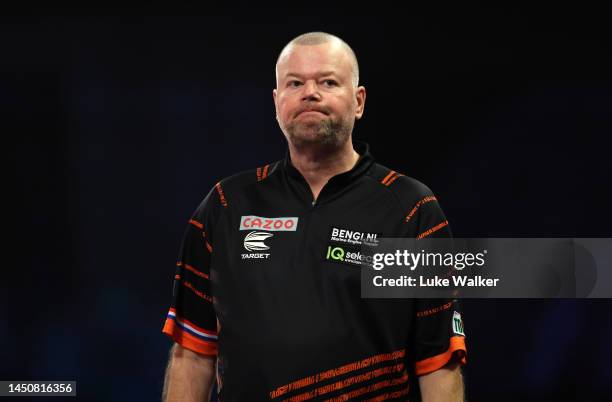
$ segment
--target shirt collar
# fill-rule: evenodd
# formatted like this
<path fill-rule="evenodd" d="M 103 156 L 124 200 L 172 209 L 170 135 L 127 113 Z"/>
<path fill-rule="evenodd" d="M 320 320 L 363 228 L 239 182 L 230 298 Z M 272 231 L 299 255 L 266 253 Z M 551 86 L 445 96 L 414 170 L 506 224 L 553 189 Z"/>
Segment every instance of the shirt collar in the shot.
<path fill-rule="evenodd" d="M 360 156 L 354 167 L 350 170 L 334 176 L 329 180 L 328 185 L 334 184 L 335 185 L 343 185 L 348 184 L 360 177 L 367 171 L 374 161 L 374 159 L 369 150 L 369 146 L 366 142 L 360 141 L 353 141 L 353 148 Z M 283 163 L 283 167 L 289 176 L 304 181 L 303 177 L 299 171 L 294 167 L 291 161 L 289 150 L 287 149 Z"/>

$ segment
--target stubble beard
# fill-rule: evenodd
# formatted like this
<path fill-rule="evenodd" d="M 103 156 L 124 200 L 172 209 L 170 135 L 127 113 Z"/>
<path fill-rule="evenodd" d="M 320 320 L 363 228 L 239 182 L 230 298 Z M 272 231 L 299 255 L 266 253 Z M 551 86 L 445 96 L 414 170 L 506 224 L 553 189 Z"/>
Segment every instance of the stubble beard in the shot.
<path fill-rule="evenodd" d="M 281 127 L 287 138 L 296 148 L 310 147 L 327 148 L 338 148 L 343 145 L 351 134 L 354 125 L 354 121 L 347 119 L 334 119 L 329 117 L 325 119 L 314 121 L 293 121 Z"/>

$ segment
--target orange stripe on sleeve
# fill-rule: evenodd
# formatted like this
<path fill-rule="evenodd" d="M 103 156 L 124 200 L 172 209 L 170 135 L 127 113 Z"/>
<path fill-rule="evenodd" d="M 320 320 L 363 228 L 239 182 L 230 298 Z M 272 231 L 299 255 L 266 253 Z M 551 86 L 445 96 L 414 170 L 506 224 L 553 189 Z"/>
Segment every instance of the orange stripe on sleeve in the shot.
<path fill-rule="evenodd" d="M 262 179 L 263 179 L 267 178 L 269 166 L 269 164 L 268 164 L 263 168 Z"/>
<path fill-rule="evenodd" d="M 211 335 L 215 335 L 215 336 L 219 333 L 217 332 L 205 329 L 182 317 L 181 316 L 177 316 L 177 320 L 178 319 L 184 323 L 185 323 L 197 330 L 206 334 Z M 168 310 L 176 315 L 176 309 L 172 307 Z"/>
<path fill-rule="evenodd" d="M 385 176 L 381 182 L 382 184 L 386 184 L 387 180 L 389 180 L 391 176 L 393 176 L 396 172 L 392 170 L 393 171 L 391 171 L 386 175 L 388 176 Z"/>
<path fill-rule="evenodd" d="M 419 361 L 415 362 L 415 369 L 416 375 L 423 375 L 437 370 L 445 366 L 450 360 L 453 354 L 458 351 L 463 351 L 462 355 L 459 361 L 464 365 L 466 364 L 466 354 L 465 337 L 461 336 L 454 336 L 450 338 L 450 344 L 448 349 L 444 353 Z"/>
<path fill-rule="evenodd" d="M 431 228 L 417 236 L 417 239 L 420 239 L 426 237 L 439 230 L 448 225 L 448 221 L 445 221 Z"/>
<path fill-rule="evenodd" d="M 453 301 L 449 302 L 431 309 L 426 310 L 417 312 L 416 316 L 420 318 L 421 317 L 423 317 L 435 314 L 448 309 L 453 305 Z"/>
<path fill-rule="evenodd" d="M 206 239 L 205 241 L 205 245 L 206 247 L 210 254 L 213 250 L 211 245 L 210 244 Z"/>
<path fill-rule="evenodd" d="M 212 297 L 211 297 L 196 289 L 190 282 L 184 280 L 183 279 L 182 284 L 189 289 L 195 294 L 201 298 L 207 301 L 212 303 Z"/>
<path fill-rule="evenodd" d="M 209 279 L 209 275 L 196 269 L 192 266 L 188 264 L 186 264 L 184 265 L 186 269 L 192 272 L 196 275 L 206 279 Z"/>
<path fill-rule="evenodd" d="M 219 196 L 221 204 L 225 207 L 229 206 L 226 199 L 220 182 L 218 182 L 215 186 Z"/>
<path fill-rule="evenodd" d="M 172 338 L 175 342 L 188 349 L 201 354 L 206 355 L 213 356 L 217 355 L 217 344 L 203 341 L 183 330 L 171 319 L 166 319 L 162 332 Z"/>
<path fill-rule="evenodd" d="M 398 178 L 402 176 L 402 174 L 398 173 L 394 176 L 385 183 L 386 186 L 388 186 L 394 182 Z"/>
<path fill-rule="evenodd" d="M 256 172 L 257 180 L 258 182 L 262 180 L 261 173 L 261 167 L 257 167 Z"/>
<path fill-rule="evenodd" d="M 190 218 L 189 223 L 197 227 L 201 230 L 203 229 L 203 224 L 195 220 L 191 219 Z"/>
<path fill-rule="evenodd" d="M 413 216 L 416 212 L 419 207 L 424 204 L 428 202 L 435 201 L 437 200 L 435 196 L 427 196 L 421 200 L 416 203 L 416 204 L 410 212 L 406 217 L 405 222 L 408 222 Z"/>

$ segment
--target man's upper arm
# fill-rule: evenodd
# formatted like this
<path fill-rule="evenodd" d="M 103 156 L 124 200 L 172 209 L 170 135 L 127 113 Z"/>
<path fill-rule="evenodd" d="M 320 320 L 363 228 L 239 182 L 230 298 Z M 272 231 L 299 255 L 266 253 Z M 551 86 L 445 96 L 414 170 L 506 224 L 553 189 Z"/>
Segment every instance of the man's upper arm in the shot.
<path fill-rule="evenodd" d="M 457 300 L 449 299 L 415 299 L 414 320 L 414 325 L 410 347 L 413 351 L 415 371 L 418 376 L 426 375 L 440 369 L 453 362 L 462 364 L 466 364 L 466 354 L 465 335 L 460 307 Z M 428 187 L 418 182 L 413 182 L 413 190 L 418 195 L 411 199 L 406 220 L 405 237 L 428 238 L 448 238 L 452 237 L 450 226 L 437 198 Z"/>
<path fill-rule="evenodd" d="M 188 223 L 181 244 L 174 279 L 171 305 L 162 331 L 183 347 L 200 354 L 213 356 L 217 354 L 217 321 L 212 302 L 212 296 L 210 278 L 210 266 L 213 249 L 214 228 L 223 207 L 220 202 L 214 187 L 192 215 Z"/>

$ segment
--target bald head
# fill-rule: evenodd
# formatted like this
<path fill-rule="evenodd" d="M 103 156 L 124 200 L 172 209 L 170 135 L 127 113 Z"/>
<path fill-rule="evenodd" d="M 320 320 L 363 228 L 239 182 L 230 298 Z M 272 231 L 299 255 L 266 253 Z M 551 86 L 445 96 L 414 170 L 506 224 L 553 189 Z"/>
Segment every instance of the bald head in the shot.
<path fill-rule="evenodd" d="M 359 69 L 357 59 L 355 53 L 349 45 L 337 36 L 323 32 L 310 32 L 301 35 L 293 39 L 284 47 L 279 56 L 276 63 L 276 71 L 277 83 L 278 81 L 278 66 L 287 56 L 295 46 L 314 46 L 327 43 L 336 44 L 344 50 L 351 63 L 353 85 L 357 88 L 359 81 Z"/>

